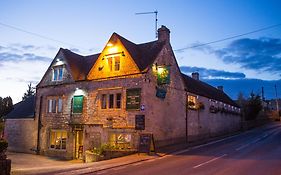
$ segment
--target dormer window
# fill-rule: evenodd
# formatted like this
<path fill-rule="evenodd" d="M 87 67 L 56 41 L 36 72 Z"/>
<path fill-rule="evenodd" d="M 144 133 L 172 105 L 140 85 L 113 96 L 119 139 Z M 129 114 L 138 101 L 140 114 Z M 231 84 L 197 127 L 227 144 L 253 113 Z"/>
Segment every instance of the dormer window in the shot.
<path fill-rule="evenodd" d="M 63 67 L 61 66 L 55 66 L 57 67 L 53 67 L 53 76 L 52 80 L 55 81 L 62 81 L 63 79 Z"/>
<path fill-rule="evenodd" d="M 120 69 L 120 56 L 112 56 L 107 58 L 108 60 L 108 64 L 110 72 L 111 71 L 119 71 Z"/>

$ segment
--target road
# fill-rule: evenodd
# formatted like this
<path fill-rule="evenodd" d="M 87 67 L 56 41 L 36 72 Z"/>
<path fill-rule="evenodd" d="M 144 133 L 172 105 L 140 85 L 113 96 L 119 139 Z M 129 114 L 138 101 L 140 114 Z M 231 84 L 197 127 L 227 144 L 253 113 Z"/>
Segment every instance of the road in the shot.
<path fill-rule="evenodd" d="M 272 175 L 281 175 L 281 125 L 277 125 L 275 124 L 253 130 L 219 141 L 208 144 L 195 147 L 162 157 L 119 167 L 91 173 L 92 174 L 119 175 L 189 175 L 187 174 L 196 175 Z"/>

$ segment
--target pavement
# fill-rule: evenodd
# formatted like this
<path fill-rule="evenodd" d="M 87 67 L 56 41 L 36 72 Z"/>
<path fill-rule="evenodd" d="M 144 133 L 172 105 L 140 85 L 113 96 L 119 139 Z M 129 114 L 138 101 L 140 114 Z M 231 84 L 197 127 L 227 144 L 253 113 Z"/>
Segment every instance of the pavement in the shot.
<path fill-rule="evenodd" d="M 8 158 L 12 160 L 12 169 L 11 174 L 15 175 L 36 174 L 55 174 L 60 175 L 79 174 L 83 174 L 91 172 L 96 172 L 103 171 L 109 169 L 116 168 L 132 164 L 138 164 L 138 162 L 141 162 L 159 158 L 164 157 L 168 154 L 173 155 L 177 151 L 182 150 L 187 148 L 196 147 L 196 145 L 201 145 L 207 142 L 196 142 L 194 143 L 189 143 L 188 145 L 184 144 L 180 145 L 175 145 L 158 151 L 159 153 L 152 155 L 148 155 L 143 153 L 139 154 L 135 154 L 127 156 L 96 162 L 88 163 L 84 163 L 81 161 L 70 160 L 72 161 L 59 160 L 49 157 L 38 155 L 31 154 L 19 153 L 8 152 L 7 154 Z M 214 138 L 207 143 L 210 144 L 226 137 L 225 136 L 220 138 Z"/>

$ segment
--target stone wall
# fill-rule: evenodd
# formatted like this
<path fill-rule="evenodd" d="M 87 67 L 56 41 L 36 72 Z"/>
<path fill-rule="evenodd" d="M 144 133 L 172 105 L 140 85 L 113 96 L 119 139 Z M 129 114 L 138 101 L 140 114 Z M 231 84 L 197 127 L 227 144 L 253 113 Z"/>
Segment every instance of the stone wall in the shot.
<path fill-rule="evenodd" d="M 35 150 L 37 146 L 36 140 L 37 142 L 37 122 L 33 119 L 7 119 L 5 122 L 5 129 L 4 133 L 9 145 L 8 148 L 9 151 L 19 152 L 30 153 L 35 153 L 34 149 Z"/>
<path fill-rule="evenodd" d="M 211 113 L 209 110 L 211 103 L 209 99 L 201 96 L 200 97 L 199 95 L 197 100 L 203 103 L 204 105 L 204 109 L 198 110 L 196 110 L 188 109 L 188 140 L 191 141 L 201 140 L 210 138 L 235 132 L 241 129 L 241 116 L 228 113 L 216 112 L 218 113 Z M 195 96 L 197 96 L 194 94 L 190 94 Z"/>

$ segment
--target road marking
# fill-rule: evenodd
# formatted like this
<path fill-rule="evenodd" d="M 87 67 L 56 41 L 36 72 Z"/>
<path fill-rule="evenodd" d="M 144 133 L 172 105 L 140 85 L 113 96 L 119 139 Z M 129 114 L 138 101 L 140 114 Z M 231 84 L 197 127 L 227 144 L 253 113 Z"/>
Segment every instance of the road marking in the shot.
<path fill-rule="evenodd" d="M 223 157 L 227 156 L 227 154 L 223 154 L 222 156 L 217 157 L 205 162 L 195 166 L 192 168 L 198 168 L 202 166 L 217 160 Z"/>
<path fill-rule="evenodd" d="M 238 151 L 244 149 L 244 148 L 249 146 L 250 144 L 249 143 L 244 145 L 243 145 L 237 148 L 236 147 L 236 151 Z"/>

